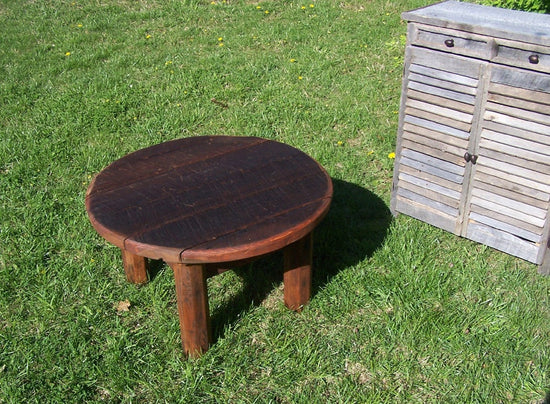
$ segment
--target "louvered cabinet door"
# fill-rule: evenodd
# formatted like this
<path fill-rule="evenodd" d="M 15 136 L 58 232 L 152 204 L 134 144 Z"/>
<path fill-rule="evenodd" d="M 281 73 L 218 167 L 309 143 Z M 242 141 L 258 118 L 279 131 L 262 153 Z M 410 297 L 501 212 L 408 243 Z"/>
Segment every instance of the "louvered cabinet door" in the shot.
<path fill-rule="evenodd" d="M 523 12 L 479 5 L 468 2 L 445 1 L 401 14 L 407 22 L 407 41 L 391 202 L 391 209 L 394 214 L 403 213 L 462 236 L 537 264 L 541 273 L 550 274 L 550 15 Z"/>
<path fill-rule="evenodd" d="M 401 104 L 401 111 L 394 177 L 394 187 L 391 204 L 393 212 L 401 212 L 457 234 L 461 234 L 465 189 L 468 185 L 470 166 L 463 157 L 471 148 L 470 143 L 476 108 L 480 101 L 478 97 L 481 76 L 486 66 L 484 62 L 459 56 L 449 55 L 441 56 L 441 52 L 417 47 L 409 46 L 406 53 L 406 61 Z"/>
<path fill-rule="evenodd" d="M 548 219 L 550 192 L 550 74 L 531 72 L 509 67 L 492 65 L 480 135 L 476 163 L 473 167 L 471 190 L 467 204 L 468 221 L 465 236 L 471 239 L 538 264 L 542 262 L 548 236 Z"/>

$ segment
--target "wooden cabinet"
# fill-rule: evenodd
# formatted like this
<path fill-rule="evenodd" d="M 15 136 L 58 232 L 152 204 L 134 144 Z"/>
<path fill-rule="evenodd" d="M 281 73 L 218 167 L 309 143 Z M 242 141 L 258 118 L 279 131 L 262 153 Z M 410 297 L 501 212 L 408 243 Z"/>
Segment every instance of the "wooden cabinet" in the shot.
<path fill-rule="evenodd" d="M 542 272 L 548 272 L 550 258 L 546 259 L 550 228 L 550 15 L 527 13 L 452 1 L 449 1 L 402 14 L 408 22 L 408 31 L 391 206 L 393 213 L 404 213 L 454 233 L 540 265 Z"/>

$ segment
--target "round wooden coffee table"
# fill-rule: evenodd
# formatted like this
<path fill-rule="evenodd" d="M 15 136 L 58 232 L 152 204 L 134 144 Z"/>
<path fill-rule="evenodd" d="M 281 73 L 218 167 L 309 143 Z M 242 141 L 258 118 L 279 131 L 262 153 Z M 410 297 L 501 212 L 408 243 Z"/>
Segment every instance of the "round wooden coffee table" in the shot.
<path fill-rule="evenodd" d="M 328 211 L 332 196 L 332 182 L 325 170 L 314 160 L 299 150 L 278 142 L 252 137 L 213 136 L 184 138 L 160 144 L 134 152 L 114 162 L 97 175 L 89 186 L 86 197 L 86 207 L 91 223 L 100 235 L 121 249 L 126 277 L 131 283 L 147 282 L 147 258 L 164 260 L 174 272 L 183 348 L 188 355 L 195 356 L 208 349 L 211 337 L 206 279 L 240 263 L 284 248 L 284 300 L 287 307 L 298 311 L 309 300 L 311 291 L 312 231 Z"/>

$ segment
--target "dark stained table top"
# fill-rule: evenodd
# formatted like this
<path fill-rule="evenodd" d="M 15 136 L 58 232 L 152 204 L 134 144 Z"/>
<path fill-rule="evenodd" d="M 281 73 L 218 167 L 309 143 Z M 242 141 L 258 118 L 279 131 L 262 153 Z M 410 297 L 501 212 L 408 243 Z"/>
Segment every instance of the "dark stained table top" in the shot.
<path fill-rule="evenodd" d="M 213 136 L 177 139 L 134 152 L 114 162 L 97 175 L 89 186 L 86 198 L 86 207 L 93 226 L 107 241 L 134 254 L 168 262 L 201 263 L 234 261 L 262 255 L 279 249 L 307 235 L 321 220 L 328 211 L 332 196 L 332 182 L 325 170 L 314 160 L 301 151 L 282 143 L 254 137 Z"/>

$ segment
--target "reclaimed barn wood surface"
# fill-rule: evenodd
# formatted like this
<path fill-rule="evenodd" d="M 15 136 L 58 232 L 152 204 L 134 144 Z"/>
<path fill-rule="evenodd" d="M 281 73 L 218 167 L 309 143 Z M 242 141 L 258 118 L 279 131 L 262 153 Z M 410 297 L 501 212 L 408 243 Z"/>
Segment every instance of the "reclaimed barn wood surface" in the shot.
<path fill-rule="evenodd" d="M 544 73 L 519 71 L 508 66 L 493 66 L 487 91 L 487 97 L 480 127 L 478 150 L 479 157 L 472 183 L 467 237 L 536 263 L 543 263 L 548 236 L 548 217 L 550 202 L 550 78 Z"/>
<path fill-rule="evenodd" d="M 409 11 L 402 14 L 403 20 L 424 23 L 438 27 L 453 29 L 457 32 L 467 32 L 486 35 L 490 37 L 501 38 L 550 46 L 550 15 L 518 11 L 494 7 L 487 7 L 476 4 L 460 2 L 451 0 L 439 3 L 416 10 Z"/>
<path fill-rule="evenodd" d="M 444 229 L 541 265 L 541 272 L 548 272 L 550 268 L 548 246 L 550 223 L 550 16 L 501 9 L 453 1 L 449 1 L 402 14 L 409 21 L 392 197 L 391 211 L 404 213 Z"/>
<path fill-rule="evenodd" d="M 217 136 L 179 139 L 135 152 L 111 164 L 94 179 L 88 190 L 86 203 L 91 222 L 99 233 L 113 244 L 134 254 L 174 262 L 192 263 L 233 261 L 261 255 L 281 248 L 301 238 L 311 231 L 325 215 L 331 202 L 332 188 L 330 177 L 319 164 L 302 152 L 285 144 L 258 138 Z"/>
<path fill-rule="evenodd" d="M 214 136 L 178 139 L 137 151 L 114 162 L 95 177 L 89 187 L 86 198 L 86 207 L 93 226 L 103 237 L 120 248 L 127 280 L 139 284 L 148 281 L 146 258 L 163 259 L 174 272 L 182 345 L 186 355 L 196 357 L 207 350 L 212 340 L 206 279 L 260 256 L 282 249 L 284 257 L 284 303 L 292 310 L 299 311 L 309 300 L 311 292 L 312 231 L 329 210 L 333 191 L 331 179 L 320 165 L 301 151 L 278 142 L 253 137 Z"/>

